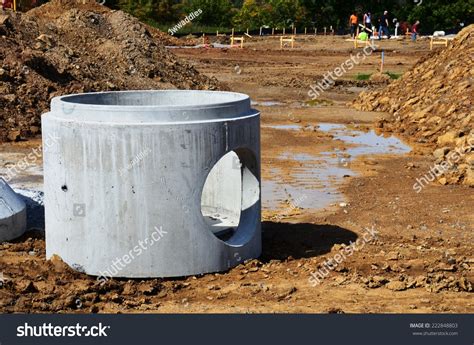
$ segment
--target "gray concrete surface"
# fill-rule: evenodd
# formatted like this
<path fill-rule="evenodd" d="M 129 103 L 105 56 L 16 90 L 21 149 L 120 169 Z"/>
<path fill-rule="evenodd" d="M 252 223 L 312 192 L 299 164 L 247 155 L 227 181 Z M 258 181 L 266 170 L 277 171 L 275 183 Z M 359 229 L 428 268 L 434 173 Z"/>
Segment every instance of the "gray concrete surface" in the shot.
<path fill-rule="evenodd" d="M 137 277 L 159 277 L 182 276 L 225 270 L 247 259 L 259 256 L 261 252 L 260 151 L 260 114 L 250 106 L 250 98 L 242 94 L 226 92 L 172 90 L 174 91 L 135 91 L 96 93 L 64 96 L 53 99 L 50 112 L 42 116 L 43 137 L 54 137 L 53 144 L 44 147 L 44 175 L 46 242 L 47 257 L 57 254 L 73 268 L 96 276 Z"/>
<path fill-rule="evenodd" d="M 26 205 L 23 201 L 12 189 L 3 178 L 0 178 L 0 242 L 12 240 L 20 236 L 25 232 L 27 220 L 26 215 Z"/>

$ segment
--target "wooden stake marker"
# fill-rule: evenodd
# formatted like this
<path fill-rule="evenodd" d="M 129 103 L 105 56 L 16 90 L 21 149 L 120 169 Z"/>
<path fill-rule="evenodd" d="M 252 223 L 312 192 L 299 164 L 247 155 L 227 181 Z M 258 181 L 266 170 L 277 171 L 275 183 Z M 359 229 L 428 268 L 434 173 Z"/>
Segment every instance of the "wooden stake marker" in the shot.
<path fill-rule="evenodd" d="M 243 48 L 244 44 L 244 39 L 243 35 L 242 37 L 236 37 L 232 36 L 231 39 L 231 47 L 238 47 L 240 46 L 241 50 Z M 241 43 L 238 45 L 235 45 L 234 42 L 236 41 Z"/>
<path fill-rule="evenodd" d="M 284 42 L 290 42 L 291 44 L 291 48 L 294 48 L 295 36 L 281 36 L 280 39 L 280 49 L 283 49 L 283 46 Z"/>
<path fill-rule="evenodd" d="M 432 36 L 430 42 L 430 50 L 433 50 L 433 46 L 436 45 L 444 45 L 446 48 L 448 45 L 448 41 L 450 41 L 446 38 L 440 37 L 436 37 Z"/>

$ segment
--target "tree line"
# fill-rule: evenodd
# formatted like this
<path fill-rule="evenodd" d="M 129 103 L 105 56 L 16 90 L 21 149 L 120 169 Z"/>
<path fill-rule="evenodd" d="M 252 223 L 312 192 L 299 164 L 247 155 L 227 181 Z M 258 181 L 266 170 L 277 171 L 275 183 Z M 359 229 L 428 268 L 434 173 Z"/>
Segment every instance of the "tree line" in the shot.
<path fill-rule="evenodd" d="M 126 11 L 146 22 L 164 25 L 177 23 L 189 13 L 201 9 L 203 14 L 193 20 L 193 25 L 198 25 L 202 27 L 219 27 L 229 29 L 233 27 L 239 30 L 267 27 L 289 28 L 293 26 L 300 27 L 317 27 L 332 26 L 337 30 L 341 31 L 347 28 L 350 14 L 355 10 L 361 21 L 364 12 L 370 11 L 375 19 L 382 14 L 384 10 L 388 10 L 391 18 L 403 22 L 413 23 L 418 19 L 421 23 L 421 32 L 431 33 L 435 30 L 457 30 L 474 22 L 474 0 L 348 0 L 195 0 L 106 0 L 106 6 Z"/>

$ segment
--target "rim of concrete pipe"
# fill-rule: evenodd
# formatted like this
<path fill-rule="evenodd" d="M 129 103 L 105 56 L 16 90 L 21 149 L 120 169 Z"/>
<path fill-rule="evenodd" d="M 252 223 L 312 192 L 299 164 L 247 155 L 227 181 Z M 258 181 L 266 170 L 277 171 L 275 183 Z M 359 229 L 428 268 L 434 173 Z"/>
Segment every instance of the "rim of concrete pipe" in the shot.
<path fill-rule="evenodd" d="M 233 118 L 242 118 L 254 116 L 256 111 L 251 108 L 250 96 L 234 92 L 220 91 L 188 90 L 132 90 L 130 91 L 114 91 L 74 94 L 56 97 L 52 99 L 50 115 L 63 120 L 70 121 L 93 122 L 121 124 L 141 124 L 145 125 L 150 123 L 159 124 L 181 124 L 186 123 L 223 121 Z"/>

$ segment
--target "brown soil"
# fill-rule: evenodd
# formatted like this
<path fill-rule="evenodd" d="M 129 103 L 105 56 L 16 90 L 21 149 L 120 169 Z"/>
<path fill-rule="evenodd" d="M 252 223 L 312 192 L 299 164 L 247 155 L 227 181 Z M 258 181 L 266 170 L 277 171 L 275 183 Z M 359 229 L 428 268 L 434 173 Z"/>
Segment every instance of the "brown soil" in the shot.
<path fill-rule="evenodd" d="M 5 36 L 0 41 L 0 140 L 15 140 L 37 134 L 40 130 L 40 115 L 48 110 L 50 99 L 55 96 L 64 94 L 93 91 L 136 89 L 164 89 L 169 88 L 192 89 L 219 89 L 217 80 L 201 75 L 192 67 L 164 48 L 173 38 L 141 23 L 136 19 L 120 11 L 111 11 L 92 0 L 83 5 L 75 1 L 64 1 L 54 0 L 25 14 L 10 12 L 0 20 L 0 35 Z"/>
<path fill-rule="evenodd" d="M 474 25 L 470 25 L 459 33 L 448 48 L 436 52 L 425 58 L 408 71 L 402 78 L 392 83 L 384 89 L 367 93 L 362 92 L 354 102 L 354 106 L 359 110 L 380 111 L 388 111 L 392 116 L 380 121 L 378 127 L 386 131 L 393 131 L 401 133 L 408 138 L 414 141 L 432 144 L 435 158 L 439 164 L 444 161 L 450 165 L 446 173 L 440 175 L 439 182 L 443 184 L 452 183 L 462 183 L 474 187 L 474 151 L 474 125 L 474 90 L 473 86 L 474 76 Z"/>
<path fill-rule="evenodd" d="M 366 156 L 351 162 L 352 173 L 337 184 L 345 199 L 344 203 L 320 209 L 287 208 L 283 205 L 275 210 L 264 206 L 263 254 L 260 258 L 242 264 L 226 272 L 176 279 L 112 280 L 101 286 L 94 278 L 70 270 L 59 260 L 45 261 L 44 236 L 41 232 L 29 232 L 22 238 L 0 246 L 0 269 L 4 275 L 4 286 L 0 290 L 0 310 L 7 312 L 86 312 L 137 313 L 148 312 L 179 313 L 217 312 L 390 313 L 468 313 L 474 311 L 472 289 L 474 260 L 472 256 L 474 189 L 462 185 L 444 186 L 430 184 L 420 193 L 415 193 L 412 187 L 415 180 L 427 171 L 433 160 L 423 155 L 431 149 L 417 143 L 410 154 L 394 156 L 389 154 Z M 214 76 L 234 90 L 249 93 L 254 101 L 279 101 L 277 106 L 255 106 L 262 112 L 262 175 L 266 181 L 294 182 L 294 172 L 305 164 L 292 159 L 281 159 L 282 151 L 294 154 L 330 151 L 337 148 L 343 151 L 348 146 L 318 129 L 304 129 L 325 122 L 343 123 L 367 130 L 373 122 L 385 118 L 388 114 L 353 110 L 344 105 L 356 97 L 363 87 L 380 87 L 370 82 L 361 83 L 354 78 L 357 73 L 375 72 L 379 64 L 379 54 L 375 53 L 344 76 L 338 85 L 324 93 L 316 103 L 307 103 L 309 84 L 318 81 L 321 75 L 345 61 L 353 51 L 351 43 L 336 37 L 305 38 L 305 46 L 292 50 L 279 51 L 277 39 L 250 41 L 246 49 L 176 49 L 172 51 L 206 75 Z M 395 73 L 405 72 L 422 56 L 428 54 L 428 42 L 384 42 L 387 55 L 385 69 Z M 350 242 L 363 237 L 367 228 L 378 231 L 377 237 L 346 258 L 317 285 L 313 287 L 310 282 L 311 274 L 346 248 Z M 290 131 L 267 127 L 276 124 L 301 124 L 303 129 Z M 303 181 L 309 193 L 318 181 Z"/>

